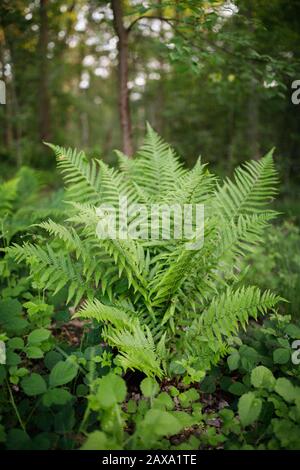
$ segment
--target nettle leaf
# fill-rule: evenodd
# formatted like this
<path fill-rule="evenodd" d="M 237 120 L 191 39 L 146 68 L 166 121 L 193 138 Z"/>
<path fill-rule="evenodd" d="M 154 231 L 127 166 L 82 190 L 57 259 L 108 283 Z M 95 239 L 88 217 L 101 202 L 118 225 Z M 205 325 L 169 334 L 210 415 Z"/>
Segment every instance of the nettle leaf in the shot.
<path fill-rule="evenodd" d="M 52 369 L 50 373 L 49 381 L 50 387 L 55 387 L 66 384 L 73 380 L 77 374 L 78 370 L 78 365 L 69 360 L 64 361 L 58 361 Z"/>
<path fill-rule="evenodd" d="M 289 362 L 290 358 L 290 350 L 286 348 L 277 348 L 273 353 L 273 359 L 274 363 L 281 364 L 285 364 Z"/>
<path fill-rule="evenodd" d="M 32 373 L 31 375 L 23 378 L 21 382 L 21 385 L 24 391 L 28 396 L 32 396 L 39 395 L 45 392 L 46 392 L 47 388 L 46 382 L 42 376 L 36 373 Z"/>
<path fill-rule="evenodd" d="M 140 385 L 141 390 L 144 396 L 148 398 L 154 397 L 159 391 L 159 386 L 155 379 L 153 379 L 148 377 L 144 379 L 143 380 Z"/>
<path fill-rule="evenodd" d="M 267 368 L 263 366 L 259 366 L 254 369 L 253 370 L 251 374 L 251 382 L 254 387 L 259 388 L 265 388 L 271 390 L 274 388 L 276 380 L 275 379 L 272 372 Z"/>
<path fill-rule="evenodd" d="M 260 414 L 262 406 L 262 400 L 256 396 L 253 392 L 248 392 L 240 397 L 238 404 L 238 410 L 241 422 L 241 424 L 245 427 L 251 424 L 257 420 Z"/>
<path fill-rule="evenodd" d="M 100 379 L 99 384 L 97 395 L 97 399 L 100 407 L 104 409 L 108 409 L 115 405 L 115 404 L 120 403 L 125 399 L 127 390 L 125 381 L 120 377 L 112 373 L 111 373 Z"/>

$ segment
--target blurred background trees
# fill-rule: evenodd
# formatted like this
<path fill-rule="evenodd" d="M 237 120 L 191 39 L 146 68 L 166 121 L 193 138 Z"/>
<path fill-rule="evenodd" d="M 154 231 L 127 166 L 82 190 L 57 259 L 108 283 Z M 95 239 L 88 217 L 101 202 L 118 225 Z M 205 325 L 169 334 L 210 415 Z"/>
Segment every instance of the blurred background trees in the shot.
<path fill-rule="evenodd" d="M 299 180 L 300 158 L 300 107 L 291 103 L 291 83 L 300 77 L 299 52 L 300 32 L 300 1 L 286 2 L 282 0 L 241 0 L 231 1 L 185 0 L 122 1 L 86 0 L 2 0 L 0 8 L 0 78 L 7 83 L 7 104 L 0 107 L 0 153 L 2 173 L 9 174 L 17 167 L 26 164 L 41 169 L 54 169 L 54 159 L 42 142 L 46 141 L 83 148 L 90 155 L 100 155 L 108 161 L 114 162 L 113 148 L 123 148 L 126 154 L 132 153 L 140 141 L 147 121 L 182 154 L 187 156 L 187 164 L 191 165 L 200 154 L 220 172 L 230 172 L 237 163 L 249 158 L 257 158 L 274 146 L 284 182 L 291 188 Z"/>

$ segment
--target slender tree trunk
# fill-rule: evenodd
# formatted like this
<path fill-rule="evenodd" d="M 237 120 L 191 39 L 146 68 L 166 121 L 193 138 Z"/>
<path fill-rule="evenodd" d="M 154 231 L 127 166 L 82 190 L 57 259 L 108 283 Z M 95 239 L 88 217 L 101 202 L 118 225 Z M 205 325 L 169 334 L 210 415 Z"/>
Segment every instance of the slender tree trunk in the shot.
<path fill-rule="evenodd" d="M 248 109 L 248 130 L 247 134 L 249 145 L 250 154 L 250 158 L 256 159 L 260 159 L 260 130 L 259 132 L 260 124 L 259 99 L 259 87 L 257 79 L 253 75 L 250 81 L 249 86 Z M 253 9 L 254 11 L 253 1 L 248 1 L 246 15 L 250 21 L 249 26 L 251 32 L 254 38 L 255 36 L 255 27 L 253 23 Z"/>
<path fill-rule="evenodd" d="M 129 98 L 128 79 L 128 32 L 125 27 L 123 21 L 123 9 L 122 0 L 111 0 L 111 3 L 114 17 L 113 22 L 115 31 L 118 37 L 118 71 L 119 93 L 119 112 L 122 135 L 122 143 L 123 151 L 129 158 L 133 154 L 132 129 Z"/>
<path fill-rule="evenodd" d="M 39 112 L 39 136 L 41 141 L 47 141 L 51 140 L 51 132 L 50 127 L 51 123 L 50 116 L 50 105 L 49 88 L 48 65 L 47 53 L 48 41 L 48 14 L 47 10 L 48 6 L 48 0 L 40 0 L 40 25 L 39 46 L 38 44 L 39 52 L 39 96 L 38 100 Z"/>
<path fill-rule="evenodd" d="M 157 89 L 157 95 L 156 118 L 156 128 L 159 134 L 163 136 L 164 130 L 164 126 L 163 111 L 165 100 L 165 88 L 164 83 L 165 85 L 164 72 L 164 59 L 162 54 L 160 54 L 159 59 L 159 70 L 160 78 Z M 162 0 L 158 0 L 157 17 L 164 17 L 163 13 Z M 159 33 L 161 44 L 164 44 L 164 36 L 163 23 L 161 20 L 160 25 L 160 31 Z"/>

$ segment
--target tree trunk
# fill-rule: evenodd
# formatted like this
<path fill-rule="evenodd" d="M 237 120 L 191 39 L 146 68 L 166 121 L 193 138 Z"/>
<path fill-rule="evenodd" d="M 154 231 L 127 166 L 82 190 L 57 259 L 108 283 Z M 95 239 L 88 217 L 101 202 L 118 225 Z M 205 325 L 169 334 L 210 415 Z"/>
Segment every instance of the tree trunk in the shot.
<path fill-rule="evenodd" d="M 119 112 L 122 135 L 122 144 L 123 152 L 129 157 L 131 157 L 133 153 L 132 132 L 129 97 L 128 80 L 128 32 L 125 27 L 123 21 L 123 11 L 122 0 L 111 0 L 111 3 L 114 17 L 113 22 L 115 31 L 118 37 L 118 72 L 119 94 Z"/>
<path fill-rule="evenodd" d="M 248 109 L 248 127 L 247 134 L 249 145 L 250 158 L 255 159 L 260 159 L 260 127 L 259 96 L 259 86 L 258 81 L 253 75 L 250 80 L 249 86 Z M 253 9 L 254 11 L 253 1 L 248 1 L 247 5 L 246 16 L 250 20 L 249 27 L 252 35 L 255 39 L 255 26 L 253 22 Z"/>
<path fill-rule="evenodd" d="M 38 111 L 39 115 L 39 136 L 41 141 L 47 141 L 51 140 L 50 119 L 50 105 L 49 88 L 48 65 L 47 53 L 48 43 L 48 15 L 47 10 L 48 4 L 48 0 L 40 0 L 40 8 L 39 12 L 40 16 L 40 28 L 39 43 L 38 47 L 39 51 L 39 99 L 38 103 L 39 109 Z"/>

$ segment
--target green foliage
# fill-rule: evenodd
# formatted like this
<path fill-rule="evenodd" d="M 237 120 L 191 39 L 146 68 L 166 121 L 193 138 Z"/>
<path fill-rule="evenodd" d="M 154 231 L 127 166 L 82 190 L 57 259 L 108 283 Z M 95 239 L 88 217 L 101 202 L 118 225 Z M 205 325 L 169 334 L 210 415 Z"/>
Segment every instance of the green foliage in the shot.
<path fill-rule="evenodd" d="M 224 409 L 219 414 L 223 424 L 221 428 L 226 437 L 224 445 L 226 449 L 287 449 L 294 450 L 300 448 L 300 443 L 298 430 L 300 422 L 300 377 L 299 364 L 292 362 L 292 346 L 294 338 L 299 337 L 300 330 L 298 326 L 290 323 L 290 317 L 277 315 L 266 321 L 261 327 L 254 325 L 247 330 L 247 335 L 244 335 L 244 343 L 233 349 L 227 360 L 228 370 L 215 370 L 210 379 L 210 383 L 235 397 L 230 410 Z M 278 361 L 275 352 L 279 349 L 285 350 L 289 357 L 288 361 Z M 206 390 L 209 382 L 209 375 L 202 384 L 201 389 Z M 242 430 L 238 425 L 240 421 Z"/>
<path fill-rule="evenodd" d="M 192 404 L 199 400 L 199 395 L 191 397 L 189 412 L 175 409 L 175 404 L 168 392 L 159 393 L 159 388 L 156 382 L 149 378 L 144 379 L 139 386 L 144 396 L 136 403 L 132 399 L 122 404 L 126 395 L 126 384 L 122 378 L 112 373 L 100 379 L 96 379 L 91 385 L 91 393 L 88 397 L 88 406 L 81 429 L 85 429 L 91 412 L 97 412 L 100 428 L 88 434 L 85 442 L 82 447 L 83 450 L 129 449 L 157 449 L 176 448 L 166 439 L 196 425 L 201 425 L 203 418 L 198 408 L 192 409 Z M 125 430 L 132 427 L 134 430 L 130 434 Z M 186 448 L 190 448 L 187 441 Z"/>
<path fill-rule="evenodd" d="M 73 380 L 77 374 L 77 370 L 78 368 L 76 364 L 70 361 L 58 361 L 51 370 L 49 378 L 49 384 L 51 387 L 55 387 L 63 385 Z"/>
<path fill-rule="evenodd" d="M 46 217 L 58 217 L 62 215 L 63 211 L 61 200 L 61 195 L 57 194 L 56 197 L 41 197 L 41 191 L 43 188 L 41 175 L 32 169 L 23 166 L 16 174 L 14 178 L 0 184 L 0 246 L 7 246 L 14 239 L 23 232 L 23 236 L 28 232 L 29 226 L 42 220 Z"/>
<path fill-rule="evenodd" d="M 256 397 L 254 393 L 248 392 L 249 393 L 243 394 L 239 400 L 238 407 L 239 415 L 241 422 L 242 426 L 247 426 L 251 424 L 258 419 L 262 407 L 262 403 L 260 399 Z"/>
<path fill-rule="evenodd" d="M 239 283 L 242 279 L 239 269 L 241 257 L 260 241 L 263 233 L 274 213 L 265 206 L 276 193 L 277 178 L 271 152 L 260 161 L 252 161 L 237 169 L 232 181 L 228 179 L 221 185 L 199 160 L 191 171 L 184 169 L 174 151 L 148 125 L 148 133 L 144 144 L 135 158 L 129 161 L 119 152 L 120 170 L 110 169 L 104 162 L 96 160 L 88 163 L 84 154 L 54 146 L 59 168 L 67 186 L 67 196 L 70 202 L 70 213 L 64 224 L 58 224 L 50 219 L 38 225 L 50 235 L 43 244 L 27 242 L 8 249 L 7 253 L 18 261 L 25 261 L 30 267 L 33 280 L 42 289 L 57 292 L 64 288 L 68 288 L 68 300 L 81 307 L 74 316 L 95 321 L 102 325 L 102 336 L 107 343 L 119 351 L 117 362 L 124 369 L 138 369 L 150 376 L 160 377 L 170 373 L 169 363 L 180 365 L 194 381 L 198 372 L 199 378 L 228 351 L 228 345 L 240 326 L 245 328 L 249 320 L 272 309 L 279 302 L 279 297 L 269 291 L 262 292 L 256 287 L 244 287 Z M 198 245 L 192 250 L 187 247 L 186 240 L 164 240 L 160 231 L 158 240 L 108 238 L 99 239 L 95 229 L 105 226 L 106 218 L 97 214 L 97 203 L 109 204 L 118 210 L 119 196 L 127 196 L 129 206 L 133 203 L 154 204 L 205 204 L 205 242 L 202 248 L 196 231 L 192 242 Z"/>
<path fill-rule="evenodd" d="M 264 236 L 264 243 L 258 247 L 249 255 L 245 258 L 245 263 L 251 265 L 246 279 L 250 284 L 255 280 L 256 284 L 263 289 L 270 289 L 284 296 L 290 302 L 284 306 L 284 311 L 292 315 L 297 318 L 300 307 L 300 258 L 299 254 L 300 236 L 300 231 L 298 226 L 289 221 L 285 221 L 282 225 L 270 227 Z"/>

